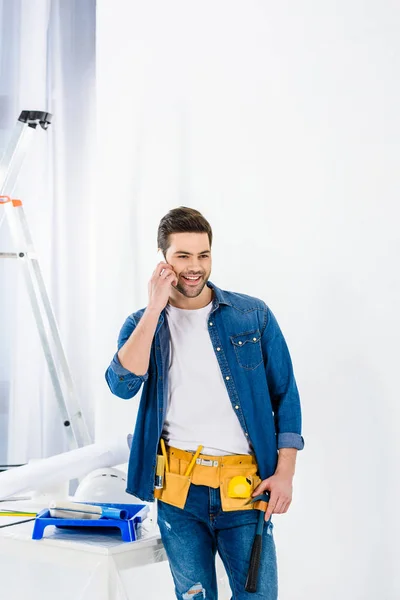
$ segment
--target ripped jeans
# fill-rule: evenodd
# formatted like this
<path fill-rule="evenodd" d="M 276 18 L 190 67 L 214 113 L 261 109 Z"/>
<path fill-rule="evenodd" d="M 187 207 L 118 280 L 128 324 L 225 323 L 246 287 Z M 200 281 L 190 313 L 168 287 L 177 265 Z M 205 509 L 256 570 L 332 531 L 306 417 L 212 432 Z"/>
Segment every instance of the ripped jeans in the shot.
<path fill-rule="evenodd" d="M 245 587 L 251 552 L 259 514 L 259 510 L 242 510 L 223 512 L 221 508 L 220 490 L 206 486 L 191 484 L 184 510 L 158 500 L 158 523 L 163 543 L 168 559 L 175 586 L 176 599 L 181 600 L 217 600 L 218 596 L 215 557 L 217 550 L 222 560 L 228 576 L 232 594 L 231 600 L 278 600 L 278 582 L 276 552 L 273 534 L 273 526 L 272 519 L 264 526 L 261 561 L 258 576 L 257 593 L 246 592 Z"/>

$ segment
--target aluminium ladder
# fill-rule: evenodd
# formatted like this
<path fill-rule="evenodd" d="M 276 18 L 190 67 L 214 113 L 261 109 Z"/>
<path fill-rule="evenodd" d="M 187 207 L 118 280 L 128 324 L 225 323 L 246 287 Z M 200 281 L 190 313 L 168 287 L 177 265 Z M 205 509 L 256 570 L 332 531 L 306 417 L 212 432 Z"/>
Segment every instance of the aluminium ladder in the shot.
<path fill-rule="evenodd" d="M 30 143 L 38 125 L 45 131 L 50 124 L 52 115 L 46 112 L 32 111 L 22 111 L 9 144 L 0 163 L 0 227 L 5 217 L 8 223 L 15 252 L 0 252 L 0 258 L 10 258 L 17 259 L 22 268 L 32 309 L 47 363 L 51 379 L 70 449 L 75 449 L 92 443 L 79 403 L 53 311 L 45 285 L 21 201 L 12 198 L 16 182 Z"/>

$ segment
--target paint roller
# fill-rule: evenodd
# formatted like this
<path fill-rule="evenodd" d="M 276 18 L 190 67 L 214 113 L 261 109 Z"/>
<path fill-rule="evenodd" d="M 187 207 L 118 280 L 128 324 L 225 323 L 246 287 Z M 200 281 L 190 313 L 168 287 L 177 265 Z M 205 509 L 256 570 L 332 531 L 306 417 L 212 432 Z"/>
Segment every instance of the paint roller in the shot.
<path fill-rule="evenodd" d="M 54 518 L 71 519 L 89 519 L 93 520 L 103 518 L 122 519 L 124 520 L 128 518 L 128 511 L 126 510 L 108 506 L 100 506 L 89 504 L 72 502 L 65 500 L 57 500 L 49 503 L 50 516 Z"/>

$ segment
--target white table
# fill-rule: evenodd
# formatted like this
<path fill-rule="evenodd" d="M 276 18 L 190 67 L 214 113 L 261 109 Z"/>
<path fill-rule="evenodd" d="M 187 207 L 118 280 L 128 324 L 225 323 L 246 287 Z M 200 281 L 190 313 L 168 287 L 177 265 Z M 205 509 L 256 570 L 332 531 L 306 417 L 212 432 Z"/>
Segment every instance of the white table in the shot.
<path fill-rule="evenodd" d="M 176 600 L 173 582 L 164 548 L 157 528 L 153 530 L 155 535 L 130 543 L 123 543 L 119 534 L 96 535 L 57 529 L 50 526 L 45 529 L 43 540 L 32 540 L 33 521 L 0 529 L 0 580 L 1 598 L 13 600 L 102 600 L 157 600 L 161 597 L 166 600 Z M 222 563 L 218 557 L 217 566 L 220 600 L 229 600 L 231 595 L 225 572 Z M 1 517 L 0 524 L 5 524 L 5 517 Z"/>

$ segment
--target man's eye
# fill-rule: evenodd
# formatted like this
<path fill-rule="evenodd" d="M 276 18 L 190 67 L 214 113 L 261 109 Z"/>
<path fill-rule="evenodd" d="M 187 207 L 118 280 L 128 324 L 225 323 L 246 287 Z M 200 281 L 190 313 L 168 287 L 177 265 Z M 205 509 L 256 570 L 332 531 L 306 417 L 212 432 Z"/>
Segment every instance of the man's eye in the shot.
<path fill-rule="evenodd" d="M 181 255 L 179 256 L 177 257 L 179 258 L 189 258 L 185 255 Z M 201 258 L 208 258 L 208 255 L 201 255 Z"/>

